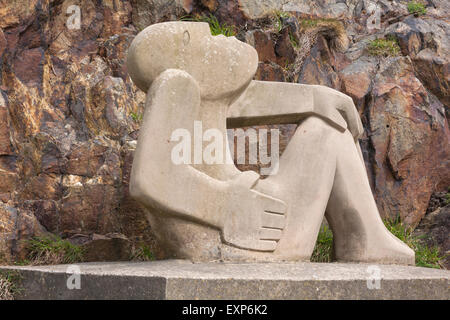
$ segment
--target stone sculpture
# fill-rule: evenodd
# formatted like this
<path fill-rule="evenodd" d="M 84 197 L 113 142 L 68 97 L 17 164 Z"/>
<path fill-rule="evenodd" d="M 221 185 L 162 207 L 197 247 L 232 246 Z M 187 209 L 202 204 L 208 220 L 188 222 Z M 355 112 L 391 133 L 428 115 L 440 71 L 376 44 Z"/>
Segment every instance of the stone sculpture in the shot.
<path fill-rule="evenodd" d="M 129 73 L 135 84 L 147 94 L 146 107 L 132 169 L 130 188 L 131 195 L 147 209 L 150 223 L 159 240 L 174 257 L 200 261 L 292 261 L 309 260 L 324 216 L 330 224 L 334 237 L 334 256 L 339 261 L 414 264 L 414 252 L 386 229 L 380 217 L 371 191 L 358 140 L 363 131 L 359 115 L 350 97 L 325 86 L 253 81 L 259 59 L 254 48 L 232 37 L 212 36 L 208 24 L 197 22 L 167 22 L 149 26 L 137 35 L 129 49 L 127 62 Z M 226 127 L 236 127 L 267 124 L 300 123 L 280 160 L 278 172 L 263 180 L 253 171 L 240 172 L 231 161 L 211 164 L 199 163 L 174 164 L 170 156 L 175 143 L 171 139 L 172 133 L 181 127 L 193 133 L 195 121 L 201 121 L 203 129 L 216 128 L 226 137 Z"/>

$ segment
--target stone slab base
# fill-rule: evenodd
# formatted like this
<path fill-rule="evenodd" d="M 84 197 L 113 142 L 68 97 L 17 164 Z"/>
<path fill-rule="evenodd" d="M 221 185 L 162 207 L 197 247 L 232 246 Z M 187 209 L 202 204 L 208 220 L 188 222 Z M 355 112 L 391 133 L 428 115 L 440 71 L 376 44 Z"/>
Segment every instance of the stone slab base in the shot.
<path fill-rule="evenodd" d="M 404 266 L 332 263 L 273 263 L 261 264 L 201 263 L 195 264 L 180 260 L 168 260 L 149 262 L 121 262 L 85 263 L 71 266 L 67 265 L 24 267 L 1 267 L 0 271 L 20 273 L 20 286 L 23 290 L 18 299 L 253 299 L 450 299 L 450 271 Z M 68 289 L 67 283 L 77 286 L 76 270 L 80 271 L 80 289 Z"/>

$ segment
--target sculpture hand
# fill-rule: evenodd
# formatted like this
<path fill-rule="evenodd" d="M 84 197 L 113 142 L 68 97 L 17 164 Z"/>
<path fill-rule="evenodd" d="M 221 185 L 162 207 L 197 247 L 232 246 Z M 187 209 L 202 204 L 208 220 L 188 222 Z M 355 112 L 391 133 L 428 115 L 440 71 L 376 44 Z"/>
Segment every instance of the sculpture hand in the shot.
<path fill-rule="evenodd" d="M 323 109 L 328 108 L 335 108 L 342 116 L 346 120 L 348 129 L 352 134 L 356 141 L 363 133 L 363 128 L 361 120 L 358 111 L 355 106 L 351 97 L 331 88 L 324 86 L 315 86 L 314 102 L 316 110 L 319 114 L 321 113 L 325 113 Z"/>
<path fill-rule="evenodd" d="M 274 251 L 280 238 L 285 225 L 285 220 L 286 206 L 284 202 L 251 189 L 259 178 L 258 174 L 252 171 L 242 172 L 235 180 L 230 183 L 227 194 L 225 206 L 225 211 L 223 227 L 223 240 L 228 243 L 241 248 L 260 251 Z"/>

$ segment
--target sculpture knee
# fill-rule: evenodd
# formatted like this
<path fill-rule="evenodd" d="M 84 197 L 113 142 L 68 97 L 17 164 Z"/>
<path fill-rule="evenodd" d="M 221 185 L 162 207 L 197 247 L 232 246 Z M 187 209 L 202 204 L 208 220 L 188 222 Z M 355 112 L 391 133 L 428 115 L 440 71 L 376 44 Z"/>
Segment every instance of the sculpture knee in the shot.
<path fill-rule="evenodd" d="M 297 129 L 299 131 L 303 134 L 307 134 L 311 136 L 316 135 L 326 138 L 328 140 L 332 139 L 336 139 L 340 135 L 343 133 L 331 125 L 323 119 L 317 116 L 310 116 L 302 121 Z M 345 130 L 345 134 L 349 130 Z"/>

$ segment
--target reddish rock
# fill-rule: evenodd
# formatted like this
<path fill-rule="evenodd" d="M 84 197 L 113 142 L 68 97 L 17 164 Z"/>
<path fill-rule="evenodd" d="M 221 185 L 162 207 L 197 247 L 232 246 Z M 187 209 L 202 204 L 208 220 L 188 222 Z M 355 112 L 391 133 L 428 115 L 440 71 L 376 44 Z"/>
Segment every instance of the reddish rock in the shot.
<path fill-rule="evenodd" d="M 92 234 L 87 241 L 82 247 L 84 252 L 83 255 L 84 261 L 88 262 L 95 261 L 122 261 L 131 259 L 132 245 L 130 241 L 122 234 L 114 233 L 105 235 Z"/>
<path fill-rule="evenodd" d="M 288 65 L 294 63 L 296 58 L 296 50 L 295 46 L 298 46 L 298 40 L 296 40 L 293 34 L 288 28 L 284 28 L 279 35 L 276 43 L 275 50 L 278 57 L 278 63 L 281 65 Z"/>
<path fill-rule="evenodd" d="M 258 57 L 260 62 L 265 62 L 276 61 L 276 58 L 274 49 L 274 45 L 271 38 L 270 33 L 268 33 L 258 29 L 259 30 L 254 30 L 249 32 L 246 36 L 248 43 L 255 47 L 255 48 L 258 53 Z"/>
<path fill-rule="evenodd" d="M 67 157 L 68 161 L 64 170 L 65 173 L 70 174 L 82 176 L 93 177 L 97 172 L 103 164 L 105 159 L 105 153 L 109 147 L 103 145 L 98 141 L 90 141 L 82 144 L 77 147 L 74 147 L 72 152 L 69 153 Z"/>
<path fill-rule="evenodd" d="M 418 226 L 414 231 L 414 235 L 416 236 L 428 246 L 437 246 L 439 250 L 440 254 L 443 258 L 442 264 L 445 269 L 450 269 L 450 236 L 449 238 L 450 230 L 450 204 L 439 208 L 429 213 L 423 218 Z"/>
<path fill-rule="evenodd" d="M 286 79 L 285 71 L 277 64 L 273 63 L 262 63 L 262 62 L 258 64 L 258 68 L 255 77 L 255 79 L 263 81 L 275 81 L 284 82 Z"/>
<path fill-rule="evenodd" d="M 316 44 L 312 49 L 309 56 L 307 56 L 304 62 L 297 81 L 298 83 L 323 85 L 337 89 L 340 89 L 340 80 L 332 65 L 333 63 L 333 57 L 326 41 L 323 37 L 320 36 Z"/>
<path fill-rule="evenodd" d="M 6 49 L 7 43 L 5 36 L 2 29 L 0 27 L 0 58 L 1 58 L 3 54 Z"/>
<path fill-rule="evenodd" d="M 370 92 L 372 80 L 376 70 L 376 63 L 371 59 L 366 58 L 362 58 L 357 60 L 343 69 L 339 74 L 340 78 L 342 82 L 342 88 L 343 92 L 349 95 L 356 101 L 362 103 L 366 95 Z"/>
<path fill-rule="evenodd" d="M 209 11 L 213 12 L 217 9 L 218 5 L 218 1 L 216 0 L 201 0 L 201 4 L 207 8 L 208 8 Z"/>
<path fill-rule="evenodd" d="M 425 213 L 429 200 L 434 188 L 443 181 L 450 182 L 449 165 L 450 146 L 449 142 L 450 134 L 443 110 L 443 106 L 429 95 L 421 83 L 415 76 L 411 61 L 407 58 L 394 58 L 383 62 L 377 75 L 371 95 L 371 102 L 369 106 L 369 136 L 374 150 L 372 166 L 376 199 L 382 215 L 394 217 L 399 214 L 407 224 L 416 226 Z"/>
<path fill-rule="evenodd" d="M 34 177 L 25 183 L 24 188 L 20 195 L 21 199 L 29 199 L 34 200 L 38 199 L 49 200 L 57 200 L 61 198 L 62 192 L 62 188 L 60 182 L 62 177 L 52 174 L 41 174 Z"/>
<path fill-rule="evenodd" d="M 403 21 L 390 26 L 387 31 L 390 35 L 394 35 L 397 38 L 403 54 L 408 55 L 412 58 L 418 77 L 429 90 L 440 99 L 442 103 L 448 106 L 450 102 L 450 44 L 448 40 L 450 32 L 450 25 L 446 22 L 442 20 L 421 18 L 410 16 Z"/>
<path fill-rule="evenodd" d="M 39 236 L 45 234 L 45 230 L 39 223 L 33 214 L 25 210 L 19 209 L 0 203 L 0 263 L 11 263 L 15 260 L 22 260 L 26 258 L 26 244 L 25 240 L 32 238 L 30 237 Z"/>
<path fill-rule="evenodd" d="M 44 55 L 44 51 L 40 48 L 35 48 L 31 49 L 25 50 L 18 55 L 16 60 L 14 64 L 14 72 L 20 81 L 30 86 L 37 85 L 41 84 L 43 76 Z"/>
<path fill-rule="evenodd" d="M 102 184 L 101 178 L 94 181 L 90 180 L 65 188 L 63 197 L 61 201 L 60 222 L 60 231 L 63 232 L 89 233 L 96 232 L 103 234 L 114 231 L 115 228 L 119 229 L 117 210 L 119 198 L 116 189 L 112 186 Z"/>
<path fill-rule="evenodd" d="M 7 108 L 1 105 L 1 100 L 4 100 L 3 99 L 0 95 L 0 155 L 11 155 L 13 150 L 12 149 L 10 138 L 10 130 L 8 118 L 8 113 Z"/>
<path fill-rule="evenodd" d="M 92 89 L 92 104 L 88 104 L 88 109 L 91 119 L 88 119 L 88 125 L 91 124 L 91 131 L 98 133 L 101 130 L 107 132 L 109 136 L 117 139 L 127 133 L 130 129 L 134 127 L 135 123 L 129 115 L 133 110 L 136 110 L 136 102 L 129 97 L 125 84 L 122 78 L 106 76 L 95 85 Z"/>
<path fill-rule="evenodd" d="M 415 56 L 413 60 L 416 70 L 420 70 L 420 78 L 426 87 L 441 100 L 442 103 L 449 107 L 450 105 L 450 56 L 442 57 L 438 56 L 430 49 L 424 49 Z"/>
<path fill-rule="evenodd" d="M 47 231 L 58 234 L 59 232 L 59 205 L 57 201 L 51 200 L 26 200 L 21 203 L 22 208 L 31 213 L 35 216 L 38 221 Z"/>
<path fill-rule="evenodd" d="M 0 194 L 3 194 L 2 199 L 3 202 L 8 202 L 3 200 L 10 200 L 10 193 L 14 192 L 19 185 L 19 177 L 17 173 L 16 161 L 16 157 L 12 156 L 0 156 Z"/>
<path fill-rule="evenodd" d="M 124 82 L 128 81 L 128 75 L 126 65 L 126 53 L 129 46 L 134 37 L 133 33 L 128 33 L 123 34 L 115 35 L 107 39 L 104 43 L 100 44 L 100 48 L 99 53 L 107 62 L 112 71 L 112 75 L 115 77 L 121 77 Z"/>

